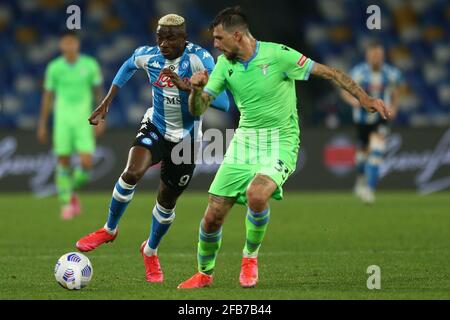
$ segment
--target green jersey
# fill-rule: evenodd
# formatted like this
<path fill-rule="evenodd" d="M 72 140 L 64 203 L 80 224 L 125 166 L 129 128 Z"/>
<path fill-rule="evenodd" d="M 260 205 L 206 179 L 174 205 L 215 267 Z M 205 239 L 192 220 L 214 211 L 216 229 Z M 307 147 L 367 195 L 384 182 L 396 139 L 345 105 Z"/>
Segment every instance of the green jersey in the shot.
<path fill-rule="evenodd" d="M 300 53 L 283 45 L 257 41 L 254 55 L 246 62 L 230 62 L 224 55 L 220 56 L 204 90 L 214 97 L 225 89 L 229 89 L 241 114 L 239 126 L 228 148 L 224 159 L 209 190 L 210 194 L 237 198 L 237 203 L 246 204 L 246 190 L 256 174 L 262 174 L 270 177 L 278 187 L 271 197 L 281 200 L 283 192 L 282 186 L 289 176 L 295 170 L 300 139 L 299 132 L 295 86 L 295 80 L 308 80 L 314 62 Z"/>
<path fill-rule="evenodd" d="M 99 65 L 95 59 L 86 55 L 80 55 L 75 63 L 69 63 L 61 56 L 56 58 L 50 62 L 46 69 L 45 75 L 44 88 L 55 93 L 55 97 L 54 114 L 55 122 L 61 121 L 66 122 L 77 122 L 81 121 L 86 122 L 92 112 L 93 102 L 93 87 L 102 84 L 102 77 Z"/>
<path fill-rule="evenodd" d="M 225 89 L 229 89 L 241 114 L 239 128 L 245 129 L 247 128 L 258 129 L 262 128 L 279 129 L 281 133 L 289 133 L 299 135 L 296 97 L 295 80 L 308 80 L 314 62 L 297 51 L 280 44 L 257 41 L 254 55 L 247 62 L 237 62 L 229 61 L 224 55 L 220 56 L 204 90 L 215 97 Z"/>

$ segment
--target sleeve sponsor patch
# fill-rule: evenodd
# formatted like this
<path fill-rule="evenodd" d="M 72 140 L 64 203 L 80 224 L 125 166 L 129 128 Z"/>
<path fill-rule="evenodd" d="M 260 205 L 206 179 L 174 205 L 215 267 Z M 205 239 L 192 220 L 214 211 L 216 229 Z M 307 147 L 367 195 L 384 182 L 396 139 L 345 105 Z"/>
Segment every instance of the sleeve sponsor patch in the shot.
<path fill-rule="evenodd" d="M 307 59 L 308 58 L 304 55 L 303 54 L 299 60 L 298 59 L 297 65 L 300 65 L 298 66 L 303 67 Z"/>

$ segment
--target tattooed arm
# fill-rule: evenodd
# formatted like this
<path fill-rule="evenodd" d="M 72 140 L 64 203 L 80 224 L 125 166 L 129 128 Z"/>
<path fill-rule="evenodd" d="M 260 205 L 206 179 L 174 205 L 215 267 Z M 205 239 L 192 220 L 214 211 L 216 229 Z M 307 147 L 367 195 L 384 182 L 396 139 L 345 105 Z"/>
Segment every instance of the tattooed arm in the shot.
<path fill-rule="evenodd" d="M 202 71 L 194 74 L 191 78 L 190 82 L 192 87 L 191 92 L 189 96 L 189 109 L 190 113 L 194 116 L 199 116 L 204 113 L 214 99 L 214 97 L 203 91 L 204 86 L 208 83 L 208 75 L 206 71 Z"/>
<path fill-rule="evenodd" d="M 392 114 L 392 118 L 394 118 L 397 116 L 399 108 L 399 105 L 401 93 L 405 91 L 406 89 L 405 85 L 403 83 L 399 85 L 398 85 L 393 89 L 391 98 L 391 102 L 389 106 L 389 110 L 390 110 Z"/>
<path fill-rule="evenodd" d="M 358 100 L 361 105 L 369 112 L 379 112 L 384 119 L 391 115 L 387 110 L 382 100 L 373 98 L 367 95 L 367 93 L 354 81 L 347 75 L 343 72 L 337 69 L 324 65 L 315 62 L 312 68 L 311 74 L 330 80 L 349 93 Z"/>
<path fill-rule="evenodd" d="M 189 96 L 189 109 L 190 113 L 194 116 L 199 116 L 203 114 L 210 105 L 211 103 L 214 99 L 212 96 L 200 89 L 193 88 Z"/>

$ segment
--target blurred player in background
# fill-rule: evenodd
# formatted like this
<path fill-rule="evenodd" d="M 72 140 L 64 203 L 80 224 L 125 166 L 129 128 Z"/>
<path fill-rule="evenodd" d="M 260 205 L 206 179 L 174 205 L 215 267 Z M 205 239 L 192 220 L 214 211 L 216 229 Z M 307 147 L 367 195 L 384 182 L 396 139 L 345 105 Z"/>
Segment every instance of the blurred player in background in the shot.
<path fill-rule="evenodd" d="M 48 136 L 48 130 L 47 125 L 52 106 L 54 105 L 53 140 L 53 150 L 57 157 L 56 180 L 57 194 L 62 205 L 61 210 L 61 218 L 68 220 L 81 212 L 80 203 L 75 191 L 79 189 L 89 181 L 90 173 L 92 166 L 92 157 L 95 150 L 95 135 L 94 130 L 86 120 L 92 111 L 92 105 L 99 102 L 102 96 L 102 74 L 98 63 L 94 58 L 80 53 L 80 39 L 74 31 L 65 31 L 62 35 L 60 41 L 60 48 L 62 55 L 51 61 L 46 68 L 42 101 L 37 133 L 38 140 L 42 143 L 46 143 Z M 71 157 L 74 153 L 79 155 L 79 165 L 71 170 Z M 97 128 L 96 133 L 100 134 L 104 129 L 104 125 Z"/>
<path fill-rule="evenodd" d="M 273 198 L 278 200 L 282 199 L 284 183 L 296 167 L 300 138 L 295 87 L 295 80 L 308 80 L 310 74 L 331 80 L 354 96 L 371 112 L 378 111 L 385 117 L 386 111 L 382 100 L 369 97 L 349 76 L 338 70 L 315 62 L 295 50 L 283 45 L 256 40 L 249 31 L 247 19 L 239 7 L 225 9 L 218 14 L 212 24 L 215 47 L 224 53 L 218 59 L 217 64 L 210 77 L 202 72 L 194 74 L 191 79 L 192 90 L 189 102 L 191 112 L 196 115 L 202 114 L 217 94 L 227 88 L 232 93 L 241 114 L 238 128 L 228 148 L 224 159 L 209 189 L 209 203 L 200 225 L 198 248 L 198 273 L 178 286 L 182 289 L 206 287 L 212 284 L 216 258 L 221 244 L 223 223 L 226 216 L 235 203 L 247 205 L 247 213 L 245 222 L 246 236 L 239 280 L 242 287 L 254 287 L 258 280 L 258 265 L 257 258 L 270 218 L 269 199 Z M 260 138 L 253 133 L 264 133 L 268 128 L 278 132 L 278 141 L 268 139 L 266 143 L 271 156 L 263 161 L 255 162 L 261 152 L 269 154 L 247 139 L 248 135 Z M 236 150 L 253 150 L 242 155 Z"/>
<path fill-rule="evenodd" d="M 376 113 L 369 113 L 361 106 L 360 102 L 346 91 L 342 90 L 341 95 L 345 101 L 353 107 L 353 118 L 356 125 L 357 133 L 357 151 L 356 155 L 357 175 L 354 191 L 356 195 L 362 199 L 365 203 L 373 203 L 375 200 L 375 189 L 378 181 L 379 171 L 379 167 L 382 161 L 385 148 L 385 140 L 389 130 L 387 122 Z M 359 84 L 362 88 L 372 96 L 383 100 L 391 115 L 390 120 L 394 119 L 398 111 L 401 74 L 398 69 L 384 62 L 384 49 L 380 43 L 376 42 L 371 42 L 366 49 L 365 57 L 366 61 L 357 65 L 351 70 L 350 74 L 353 80 Z"/>
<path fill-rule="evenodd" d="M 186 28 L 184 18 L 170 13 L 159 20 L 156 35 L 157 46 L 145 46 L 137 48 L 129 59 L 122 66 L 115 77 L 107 95 L 88 120 L 94 125 L 98 125 L 105 117 L 114 97 L 122 86 L 140 69 L 147 73 L 152 87 L 153 105 L 144 115 L 139 131 L 130 150 L 126 167 L 115 186 L 110 203 L 108 219 L 104 227 L 80 239 L 75 245 L 81 251 L 90 251 L 104 243 L 113 241 L 117 237 L 119 221 L 132 198 L 137 184 L 149 167 L 161 162 L 161 178 L 156 203 L 152 211 L 153 215 L 149 238 L 142 243 L 141 250 L 144 261 L 147 282 L 163 282 L 163 275 L 157 254 L 157 250 L 161 240 L 168 230 L 175 218 L 175 208 L 177 199 L 188 186 L 191 180 L 195 166 L 194 157 L 194 141 L 201 138 L 201 117 L 190 115 L 188 108 L 188 98 L 191 88 L 189 79 L 194 72 L 203 71 L 210 73 L 214 67 L 214 59 L 207 50 L 187 41 Z M 192 152 L 190 162 L 178 164 L 173 161 L 171 153 L 178 143 L 187 143 Z M 212 105 L 223 111 L 228 110 L 229 104 L 226 93 L 222 92 Z"/>

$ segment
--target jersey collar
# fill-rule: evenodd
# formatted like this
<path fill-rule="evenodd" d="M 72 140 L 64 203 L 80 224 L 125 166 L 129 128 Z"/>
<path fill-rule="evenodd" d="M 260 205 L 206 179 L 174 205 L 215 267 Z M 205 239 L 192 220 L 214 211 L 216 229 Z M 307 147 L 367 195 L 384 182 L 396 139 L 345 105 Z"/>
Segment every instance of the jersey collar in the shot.
<path fill-rule="evenodd" d="M 256 45 L 255 50 L 252 56 L 246 61 L 239 60 L 239 62 L 243 64 L 245 68 L 246 69 L 247 69 L 250 62 L 255 58 L 259 51 L 260 43 L 259 41 L 256 41 Z"/>
<path fill-rule="evenodd" d="M 63 60 L 65 64 L 72 67 L 76 65 L 79 61 L 80 59 L 80 55 L 79 53 L 75 61 L 71 62 L 68 61 L 64 55 L 62 55 Z"/>

